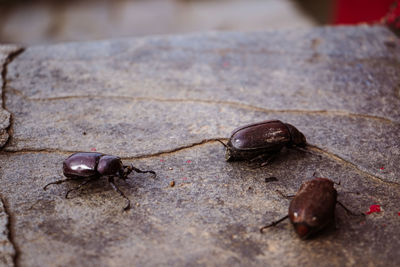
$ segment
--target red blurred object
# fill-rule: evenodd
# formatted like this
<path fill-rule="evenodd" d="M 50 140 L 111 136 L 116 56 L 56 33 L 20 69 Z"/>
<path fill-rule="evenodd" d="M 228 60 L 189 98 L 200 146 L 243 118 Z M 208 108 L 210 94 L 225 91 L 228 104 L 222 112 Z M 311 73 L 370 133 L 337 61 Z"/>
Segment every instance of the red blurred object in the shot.
<path fill-rule="evenodd" d="M 397 0 L 395 5 L 393 5 L 390 11 L 387 15 L 385 19 L 386 24 L 387 24 L 397 30 L 400 30 L 400 0 Z"/>
<path fill-rule="evenodd" d="M 369 23 L 373 23 L 381 21 L 389 12 L 391 8 L 398 0 L 335 0 L 335 7 L 334 24 L 346 24 Z"/>
<path fill-rule="evenodd" d="M 366 214 L 368 215 L 372 213 L 378 212 L 382 212 L 381 211 L 380 205 L 372 205 L 371 204 L 370 209 Z"/>

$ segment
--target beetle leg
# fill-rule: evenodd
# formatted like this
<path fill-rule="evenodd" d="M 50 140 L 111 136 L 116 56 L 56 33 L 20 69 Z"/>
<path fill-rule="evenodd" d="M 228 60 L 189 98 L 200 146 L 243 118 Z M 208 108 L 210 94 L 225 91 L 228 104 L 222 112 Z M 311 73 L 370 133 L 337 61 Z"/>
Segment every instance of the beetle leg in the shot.
<path fill-rule="evenodd" d="M 257 169 L 265 166 L 271 162 L 277 155 L 270 155 L 262 154 L 250 159 L 250 160 L 246 161 L 248 162 L 247 166 L 253 169 Z"/>
<path fill-rule="evenodd" d="M 262 227 L 261 229 L 260 227 L 260 233 L 263 233 L 263 230 L 270 227 L 275 226 L 281 222 L 289 217 L 287 214 L 286 216 L 285 216 L 282 218 L 267 225 Z"/>
<path fill-rule="evenodd" d="M 132 170 L 131 166 L 125 166 L 125 164 L 121 170 L 119 170 L 119 178 L 123 179 L 124 180 L 126 179 L 128 175 L 132 172 Z"/>
<path fill-rule="evenodd" d="M 66 199 L 68 199 L 68 195 L 73 191 L 79 190 L 81 187 L 87 184 L 92 181 L 94 181 L 94 179 L 90 179 L 88 180 L 87 180 L 83 182 L 76 187 L 72 189 L 68 190 L 65 196 Z"/>
<path fill-rule="evenodd" d="M 253 162 L 257 161 L 261 159 L 263 159 L 267 156 L 264 154 L 260 154 L 262 155 L 255 156 L 255 157 L 250 159 L 249 162 Z"/>
<path fill-rule="evenodd" d="M 76 179 L 70 178 L 66 179 L 60 180 L 53 182 L 49 183 L 43 187 L 43 190 L 46 190 L 49 185 L 56 184 L 61 184 L 61 183 L 73 180 L 77 180 Z"/>
<path fill-rule="evenodd" d="M 133 169 L 132 170 L 138 173 L 152 173 L 156 178 L 156 173 L 154 171 L 150 170 L 143 171 L 137 168 L 136 169 L 133 165 L 129 166 Z"/>
<path fill-rule="evenodd" d="M 259 155 L 249 160 L 249 162 L 255 162 L 260 163 L 259 167 L 263 167 L 267 165 L 274 160 L 277 156 L 278 155 L 265 154 L 261 154 L 263 155 Z"/>
<path fill-rule="evenodd" d="M 111 177 L 108 177 L 108 181 L 111 186 L 113 189 L 115 191 L 121 195 L 121 196 L 127 200 L 127 205 L 122 209 L 126 211 L 127 210 L 130 208 L 130 202 L 129 198 L 127 198 L 123 192 L 117 187 L 114 181 L 114 177 L 113 176 L 109 176 Z"/>
<path fill-rule="evenodd" d="M 321 155 L 313 151 L 306 148 L 304 148 L 296 146 L 291 146 L 293 147 L 286 147 L 289 149 L 295 150 L 306 153 L 316 156 L 320 157 L 319 158 L 323 157 Z"/>
<path fill-rule="evenodd" d="M 274 160 L 277 156 L 276 155 L 272 155 L 268 157 L 267 157 L 265 161 L 259 165 L 261 166 L 262 167 L 263 167 L 267 165 Z"/>
<path fill-rule="evenodd" d="M 283 198 L 285 198 L 289 199 L 295 197 L 295 195 L 285 195 L 279 190 L 275 190 L 276 192 L 280 194 Z"/>

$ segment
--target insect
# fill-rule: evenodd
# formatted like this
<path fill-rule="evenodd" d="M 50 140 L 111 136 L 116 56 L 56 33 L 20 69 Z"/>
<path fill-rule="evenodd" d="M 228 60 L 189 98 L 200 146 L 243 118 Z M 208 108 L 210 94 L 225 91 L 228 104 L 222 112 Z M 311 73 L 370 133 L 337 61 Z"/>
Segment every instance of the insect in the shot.
<path fill-rule="evenodd" d="M 325 178 L 315 178 L 302 184 L 299 190 L 290 203 L 288 215 L 261 228 L 259 232 L 263 233 L 264 229 L 274 226 L 286 219 L 289 218 L 294 227 L 295 231 L 301 239 L 306 239 L 325 228 L 329 225 L 334 222 L 334 217 L 336 202 L 340 205 L 348 212 L 354 215 L 342 204 L 337 199 L 337 192 L 334 187 L 334 183 L 332 180 Z"/>
<path fill-rule="evenodd" d="M 60 184 L 67 181 L 78 180 L 85 180 L 76 187 L 67 191 L 65 198 L 67 198 L 70 193 L 79 189 L 83 186 L 98 179 L 103 176 L 107 177 L 108 182 L 114 190 L 127 200 L 127 203 L 124 208 L 124 210 L 130 209 L 130 201 L 116 185 L 114 179 L 116 177 L 125 180 L 132 171 L 139 173 L 151 173 L 155 175 L 157 174 L 153 171 L 143 171 L 132 166 L 127 166 L 123 165 L 121 160 L 119 157 L 95 152 L 81 152 L 73 154 L 63 161 L 63 172 L 67 179 L 52 182 L 43 187 L 45 191 L 49 185 L 56 184 Z"/>
<path fill-rule="evenodd" d="M 247 125 L 241 127 L 234 130 L 231 135 L 227 144 L 225 144 L 219 140 L 226 148 L 226 152 L 225 157 L 227 161 L 248 160 L 253 160 L 267 156 L 267 162 L 284 147 L 305 147 L 307 143 L 305 137 L 298 129 L 291 125 L 277 120 L 270 120 Z"/>

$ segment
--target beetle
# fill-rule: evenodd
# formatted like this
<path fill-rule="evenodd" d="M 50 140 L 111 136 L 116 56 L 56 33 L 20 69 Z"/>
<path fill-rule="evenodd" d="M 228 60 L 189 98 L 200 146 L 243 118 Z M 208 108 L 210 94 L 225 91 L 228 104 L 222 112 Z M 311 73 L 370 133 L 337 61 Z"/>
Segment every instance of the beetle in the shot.
<path fill-rule="evenodd" d="M 79 189 L 83 186 L 104 176 L 108 178 L 108 182 L 114 190 L 127 200 L 127 203 L 123 210 L 126 210 L 130 208 L 130 201 L 118 187 L 115 183 L 114 178 L 117 177 L 123 180 L 126 180 L 128 175 L 133 171 L 140 173 L 151 173 L 156 176 L 155 172 L 150 170 L 148 171 L 143 171 L 132 166 L 126 166 L 122 164 L 121 158 L 112 155 L 108 155 L 96 152 L 79 152 L 71 155 L 63 161 L 63 173 L 67 178 L 67 179 L 55 181 L 45 185 L 43 189 L 46 190 L 49 185 L 56 184 L 60 184 L 67 181 L 75 180 L 85 180 L 76 187 L 67 191 L 65 198 L 67 198 L 70 193 Z"/>
<path fill-rule="evenodd" d="M 225 157 L 227 161 L 252 160 L 262 157 L 267 156 L 271 158 L 276 154 L 284 147 L 298 147 L 303 148 L 307 144 L 305 136 L 295 127 L 290 124 L 281 122 L 280 120 L 270 120 L 246 125 L 235 129 L 232 133 L 227 144 L 225 144 L 219 140 L 226 148 L 226 152 Z"/>
<path fill-rule="evenodd" d="M 261 228 L 260 231 L 262 234 L 264 229 L 274 226 L 286 219 L 289 218 L 296 232 L 301 239 L 306 239 L 322 230 L 334 222 L 335 214 L 335 207 L 337 203 L 343 207 L 348 213 L 355 215 L 350 211 L 341 203 L 337 199 L 337 192 L 334 186 L 334 182 L 327 178 L 315 178 L 302 184 L 299 190 L 292 200 L 289 206 L 288 215 Z"/>

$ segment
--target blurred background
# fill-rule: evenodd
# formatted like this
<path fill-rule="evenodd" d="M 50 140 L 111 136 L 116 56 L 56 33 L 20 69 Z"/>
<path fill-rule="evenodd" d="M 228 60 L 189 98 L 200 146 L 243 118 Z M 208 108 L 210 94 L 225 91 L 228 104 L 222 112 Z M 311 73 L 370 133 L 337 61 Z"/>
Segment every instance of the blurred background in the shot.
<path fill-rule="evenodd" d="M 81 41 L 161 34 L 172 34 L 215 30 L 224 31 L 253 31 L 257 30 L 312 27 L 320 25 L 335 24 L 379 23 L 393 11 L 398 0 L 79 0 L 0 0 L 0 43 L 20 43 L 26 45 L 31 45 L 71 41 Z"/>

